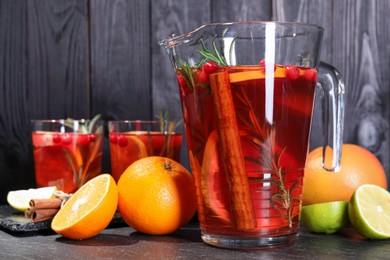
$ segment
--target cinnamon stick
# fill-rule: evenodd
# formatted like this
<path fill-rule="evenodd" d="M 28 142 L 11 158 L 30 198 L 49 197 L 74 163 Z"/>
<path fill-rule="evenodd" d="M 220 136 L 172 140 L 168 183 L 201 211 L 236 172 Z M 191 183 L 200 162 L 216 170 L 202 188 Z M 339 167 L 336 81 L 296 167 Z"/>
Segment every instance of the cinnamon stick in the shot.
<path fill-rule="evenodd" d="M 61 199 L 57 198 L 52 198 L 50 199 L 31 199 L 29 203 L 30 207 L 34 208 L 45 209 L 58 209 L 61 207 L 62 201 Z"/>
<path fill-rule="evenodd" d="M 53 218 L 59 210 L 59 208 L 57 209 L 44 209 L 34 208 L 30 208 L 25 211 L 25 215 L 26 217 L 31 219 L 33 222 L 37 222 L 47 220 Z"/>
<path fill-rule="evenodd" d="M 210 80 L 216 115 L 216 122 L 217 130 L 221 147 L 222 164 L 227 177 L 228 189 L 231 195 L 232 211 L 236 224 L 236 228 L 240 230 L 249 230 L 256 227 L 256 222 L 255 215 L 249 191 L 249 184 L 245 166 L 245 161 L 242 151 L 240 138 L 231 90 L 228 71 L 216 73 L 210 75 Z"/>

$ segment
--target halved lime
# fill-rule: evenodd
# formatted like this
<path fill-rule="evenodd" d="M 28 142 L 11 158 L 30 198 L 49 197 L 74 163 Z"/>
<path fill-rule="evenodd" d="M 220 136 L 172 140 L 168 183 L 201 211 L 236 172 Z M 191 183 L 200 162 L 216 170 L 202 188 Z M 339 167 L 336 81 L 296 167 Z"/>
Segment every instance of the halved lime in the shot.
<path fill-rule="evenodd" d="M 314 204 L 302 207 L 301 215 L 301 219 L 310 231 L 318 233 L 332 234 L 338 231 L 348 223 L 348 202 L 342 201 L 336 201 L 334 202 L 330 202 Z"/>
<path fill-rule="evenodd" d="M 357 232 L 365 238 L 376 239 L 385 239 L 390 238 L 390 193 L 386 190 L 378 186 L 371 184 L 365 184 L 358 187 L 355 191 L 351 199 L 348 209 L 350 221 Z"/>
<path fill-rule="evenodd" d="M 29 208 L 29 203 L 31 199 L 48 199 L 54 197 L 54 194 L 58 187 L 52 186 L 48 187 L 46 187 L 34 189 L 22 190 L 10 191 L 7 196 L 7 200 L 10 206 L 11 206 L 15 209 L 22 212 Z"/>

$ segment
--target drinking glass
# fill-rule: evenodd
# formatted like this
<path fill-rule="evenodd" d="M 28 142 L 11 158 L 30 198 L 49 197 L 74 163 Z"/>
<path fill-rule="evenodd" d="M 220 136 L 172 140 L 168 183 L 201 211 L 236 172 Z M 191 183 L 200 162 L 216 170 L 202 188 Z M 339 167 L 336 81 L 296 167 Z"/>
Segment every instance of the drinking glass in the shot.
<path fill-rule="evenodd" d="M 60 120 L 32 120 L 32 138 L 34 158 L 36 183 L 38 187 L 54 186 L 66 193 L 73 193 L 85 183 L 92 178 L 101 174 L 102 161 L 103 121 L 97 120 L 84 120 L 62 119 Z"/>
<path fill-rule="evenodd" d="M 120 121 L 109 121 L 109 133 L 112 175 L 117 182 L 127 167 L 137 160 L 149 156 L 159 156 L 168 157 L 180 163 L 180 156 L 182 140 L 182 134 L 175 131 L 176 126 L 175 122 L 169 121 L 118 120 Z"/>

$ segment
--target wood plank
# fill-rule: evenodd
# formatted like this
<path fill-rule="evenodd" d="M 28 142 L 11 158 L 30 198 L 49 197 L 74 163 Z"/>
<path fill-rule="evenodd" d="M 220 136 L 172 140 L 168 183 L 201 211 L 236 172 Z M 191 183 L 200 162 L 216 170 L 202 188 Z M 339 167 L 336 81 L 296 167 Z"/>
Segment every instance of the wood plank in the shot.
<path fill-rule="evenodd" d="M 343 1 L 335 7 L 334 24 L 338 26 L 334 28 L 335 35 L 333 44 L 334 48 L 334 63 L 342 72 L 345 77 L 347 89 L 346 102 L 347 100 L 346 115 L 345 142 L 358 144 L 370 150 L 380 159 L 388 174 L 390 173 L 389 142 L 389 99 L 390 50 L 388 46 L 390 36 L 388 28 L 388 15 L 390 11 L 390 5 L 388 1 L 359 1 Z"/>
<path fill-rule="evenodd" d="M 90 0 L 91 66 L 92 109 L 93 114 L 103 114 L 106 120 L 121 119 L 149 119 L 151 116 L 151 91 L 150 87 L 151 81 L 150 30 L 150 22 L 149 11 L 150 1 L 133 1 L 115 0 L 111 1 L 99 0 Z"/>
<path fill-rule="evenodd" d="M 29 90 L 29 106 L 31 118 L 41 119 L 62 118 L 70 117 L 75 118 L 84 118 L 90 116 L 90 97 L 89 88 L 87 44 L 87 1 L 72 0 L 68 1 L 56 0 L 33 0 L 27 2 L 27 68 L 28 72 L 26 78 Z"/>
<path fill-rule="evenodd" d="M 27 101 L 28 96 L 28 92 L 24 76 L 26 73 L 24 55 L 26 50 L 25 41 L 26 25 L 25 14 L 26 8 L 23 0 L 17 0 L 13 1 L 0 1 L 0 61 L 4 65 L 0 67 L 0 175 L 0 204 L 5 204 L 8 190 L 25 187 L 29 185 L 33 185 L 35 181 L 32 169 L 32 162 L 29 156 L 31 144 L 30 138 Z"/>
<path fill-rule="evenodd" d="M 116 0 L 112 1 L 98 0 L 90 0 L 90 46 L 91 80 L 92 114 L 102 114 L 106 120 L 131 119 L 150 119 L 152 105 L 151 92 L 150 43 L 150 18 L 149 13 L 150 1 L 130 1 Z M 111 172 L 109 142 L 106 135 L 103 145 L 103 172 Z"/>
<path fill-rule="evenodd" d="M 227 22 L 242 21 L 265 20 L 271 20 L 271 14 L 272 0 L 223 0 L 213 0 L 212 3 L 212 22 Z"/>

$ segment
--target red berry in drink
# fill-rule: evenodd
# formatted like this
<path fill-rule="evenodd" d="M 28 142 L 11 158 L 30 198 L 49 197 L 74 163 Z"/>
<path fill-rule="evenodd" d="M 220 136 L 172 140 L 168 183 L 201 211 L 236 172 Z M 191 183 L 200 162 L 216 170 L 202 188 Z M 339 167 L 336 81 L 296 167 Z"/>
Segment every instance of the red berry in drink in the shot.
<path fill-rule="evenodd" d="M 287 77 L 291 80 L 296 80 L 299 76 L 300 72 L 298 67 L 294 65 L 290 64 L 291 65 L 286 65 L 286 73 Z"/>
<path fill-rule="evenodd" d="M 214 73 L 216 72 L 218 68 L 218 64 L 216 62 L 212 61 L 208 62 L 203 65 L 203 71 L 208 74 Z"/>
<path fill-rule="evenodd" d="M 202 84 L 208 84 L 209 82 L 209 76 L 206 72 L 202 70 L 198 70 L 196 76 L 196 82 Z"/>
<path fill-rule="evenodd" d="M 61 143 L 62 139 L 60 135 L 58 134 L 54 134 L 52 137 L 52 139 L 53 143 L 57 144 Z"/>
<path fill-rule="evenodd" d="M 118 134 L 116 133 L 112 133 L 109 135 L 109 139 L 112 144 L 117 144 L 118 142 Z"/>
<path fill-rule="evenodd" d="M 62 140 L 63 144 L 64 144 L 66 145 L 71 143 L 72 141 L 72 139 L 70 135 L 66 133 L 62 135 Z"/>
<path fill-rule="evenodd" d="M 262 59 L 259 63 L 260 68 L 261 66 L 261 70 L 264 74 L 266 71 L 266 63 L 265 59 Z M 276 64 L 274 64 L 274 72 L 276 69 Z"/>
<path fill-rule="evenodd" d="M 304 73 L 305 78 L 310 81 L 316 82 L 317 80 L 317 70 L 313 68 L 308 68 L 310 69 L 306 69 Z"/>
<path fill-rule="evenodd" d="M 94 142 L 96 139 L 96 135 L 94 134 L 90 134 L 88 135 L 88 139 L 90 142 Z"/>
<path fill-rule="evenodd" d="M 259 61 L 259 66 L 261 66 L 265 67 L 265 59 L 261 59 L 260 63 Z"/>
<path fill-rule="evenodd" d="M 122 135 L 119 135 L 118 139 L 118 143 L 120 147 L 126 147 L 128 143 L 128 141 L 126 137 Z"/>

